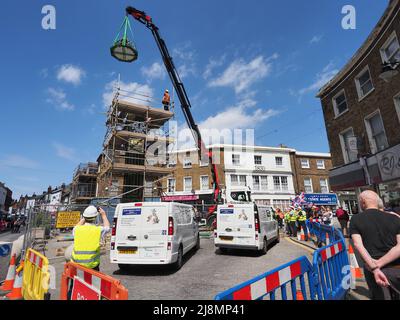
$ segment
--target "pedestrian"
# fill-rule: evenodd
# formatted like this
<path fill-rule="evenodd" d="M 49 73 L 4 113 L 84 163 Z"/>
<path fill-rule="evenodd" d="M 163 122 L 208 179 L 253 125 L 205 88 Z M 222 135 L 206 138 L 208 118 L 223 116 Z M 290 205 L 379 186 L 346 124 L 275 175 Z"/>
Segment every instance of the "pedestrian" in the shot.
<path fill-rule="evenodd" d="M 290 216 L 289 219 L 291 235 L 293 237 L 297 237 L 297 221 L 298 217 L 297 212 L 294 207 L 291 207 L 291 210 L 289 216 Z"/>
<path fill-rule="evenodd" d="M 170 103 L 170 99 L 169 90 L 166 89 L 164 93 L 163 100 L 162 98 L 162 103 L 164 107 L 165 112 L 166 111 L 169 111 Z"/>
<path fill-rule="evenodd" d="M 327 225 L 331 225 L 332 223 L 333 214 L 331 210 L 328 208 L 322 207 L 322 220 L 323 224 Z"/>
<path fill-rule="evenodd" d="M 305 241 L 308 241 L 308 230 L 306 224 L 307 216 L 305 210 L 304 212 L 300 206 L 297 213 L 298 217 L 297 221 L 298 221 L 299 228 L 300 232 L 302 228 L 305 236 Z"/>
<path fill-rule="evenodd" d="M 286 234 L 289 236 L 291 236 L 290 219 L 290 209 L 286 209 L 285 216 L 284 214 L 285 228 Z"/>
<path fill-rule="evenodd" d="M 350 233 L 354 246 L 361 256 L 364 262 L 364 271 L 365 277 L 370 293 L 372 299 L 377 300 L 391 299 L 395 291 L 400 292 L 400 219 L 393 215 L 379 210 L 379 196 L 374 192 L 369 190 L 361 193 L 359 197 L 359 202 L 362 213 L 352 217 L 350 221 Z"/>
<path fill-rule="evenodd" d="M 342 232 L 344 236 L 344 237 L 348 237 L 348 228 L 349 216 L 346 210 L 345 211 L 342 207 L 338 207 L 340 208 L 336 210 L 336 215 L 341 227 Z"/>
<path fill-rule="evenodd" d="M 276 210 L 276 214 L 279 228 L 283 228 L 283 226 L 284 214 L 280 208 L 277 208 Z"/>
<path fill-rule="evenodd" d="M 110 225 L 105 212 L 102 208 L 97 208 L 91 205 L 84 210 L 83 217 L 79 223 L 74 227 L 73 231 L 74 241 L 72 255 L 72 261 L 91 269 L 99 271 L 100 259 L 100 244 L 104 237 L 110 230 Z M 95 222 L 99 212 L 104 226 L 96 226 Z"/>

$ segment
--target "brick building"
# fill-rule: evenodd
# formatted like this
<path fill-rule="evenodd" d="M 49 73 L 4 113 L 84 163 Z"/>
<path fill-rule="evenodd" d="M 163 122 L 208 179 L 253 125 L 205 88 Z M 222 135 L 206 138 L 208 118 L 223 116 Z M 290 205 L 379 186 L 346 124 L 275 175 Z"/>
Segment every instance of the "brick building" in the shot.
<path fill-rule="evenodd" d="M 400 0 L 391 0 L 385 12 L 370 35 L 351 59 L 330 82 L 325 85 L 317 95 L 321 100 L 332 159 L 333 168 L 330 173 L 330 184 L 333 191 L 354 191 L 359 192 L 367 188 L 375 189 L 380 193 L 387 205 L 398 206 L 400 198 L 400 77 L 397 70 L 400 60 L 400 47 L 399 43 L 400 29 Z"/>
<path fill-rule="evenodd" d="M 84 164 L 80 164 L 74 171 L 70 197 L 70 202 L 74 204 L 89 204 L 92 199 L 96 196 L 97 175 L 98 167 L 98 163 L 86 163 Z"/>
<path fill-rule="evenodd" d="M 329 180 L 329 172 L 332 168 L 332 161 L 329 153 L 321 153 L 303 152 L 293 151 L 290 153 L 291 159 L 291 164 L 293 172 L 293 176 L 295 192 L 298 194 L 302 192 L 309 193 L 330 193 Z"/>

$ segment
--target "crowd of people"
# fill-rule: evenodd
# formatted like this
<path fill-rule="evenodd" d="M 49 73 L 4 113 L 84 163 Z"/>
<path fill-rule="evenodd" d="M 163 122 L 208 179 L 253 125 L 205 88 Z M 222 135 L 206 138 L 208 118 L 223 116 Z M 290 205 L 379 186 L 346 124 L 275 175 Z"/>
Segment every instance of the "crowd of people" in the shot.
<path fill-rule="evenodd" d="M 25 224 L 25 219 L 21 217 L 15 217 L 13 218 L 4 218 L 0 219 L 0 232 L 11 230 L 12 233 L 19 233 L 20 231 L 21 226 L 24 226 Z"/>

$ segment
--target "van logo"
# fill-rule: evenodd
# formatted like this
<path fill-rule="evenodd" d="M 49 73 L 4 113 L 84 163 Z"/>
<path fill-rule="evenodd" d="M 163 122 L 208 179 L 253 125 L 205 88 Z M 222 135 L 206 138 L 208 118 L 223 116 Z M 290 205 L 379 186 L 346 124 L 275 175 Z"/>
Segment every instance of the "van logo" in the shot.
<path fill-rule="evenodd" d="M 122 215 L 124 216 L 141 215 L 141 208 L 136 208 L 134 209 L 125 209 L 122 211 Z"/>
<path fill-rule="evenodd" d="M 232 214 L 234 213 L 234 209 L 220 209 L 220 214 Z"/>

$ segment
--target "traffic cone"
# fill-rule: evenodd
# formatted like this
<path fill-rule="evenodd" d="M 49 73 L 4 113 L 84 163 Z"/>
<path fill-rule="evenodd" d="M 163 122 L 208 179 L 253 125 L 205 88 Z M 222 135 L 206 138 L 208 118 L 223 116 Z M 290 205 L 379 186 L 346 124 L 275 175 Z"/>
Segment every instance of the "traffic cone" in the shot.
<path fill-rule="evenodd" d="M 23 279 L 23 260 L 17 270 L 15 280 L 14 285 L 11 292 L 6 295 L 6 298 L 10 300 L 19 300 L 23 299 L 22 291 Z"/>
<path fill-rule="evenodd" d="M 349 244 L 348 253 L 349 255 L 350 267 L 352 279 L 352 283 L 351 289 L 355 289 L 356 278 L 357 279 L 361 279 L 363 278 L 363 274 L 361 268 L 360 268 L 356 257 L 352 246 L 353 245 Z"/>
<path fill-rule="evenodd" d="M 10 262 L 7 275 L 5 280 L 2 286 L 0 286 L 0 291 L 8 291 L 12 290 L 14 282 L 16 269 L 16 254 L 14 254 L 11 259 Z"/>
<path fill-rule="evenodd" d="M 301 290 L 297 290 L 296 295 L 296 300 L 303 301 L 301 300 L 305 300 Z"/>
<path fill-rule="evenodd" d="M 330 243 L 329 233 L 326 233 L 326 238 L 325 245 L 329 245 Z"/>
<path fill-rule="evenodd" d="M 302 227 L 301 229 L 297 236 L 298 241 L 305 241 L 305 235 L 304 230 Z"/>

